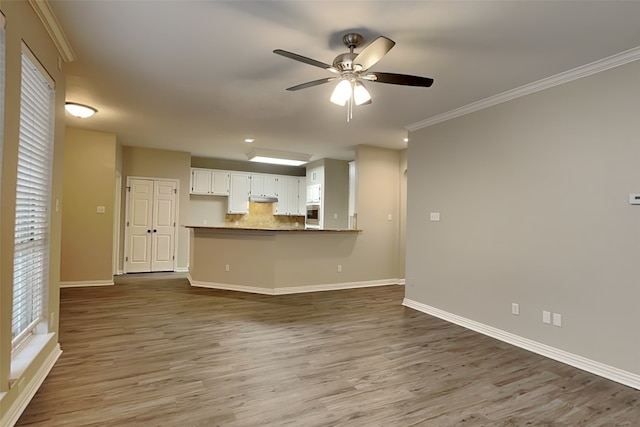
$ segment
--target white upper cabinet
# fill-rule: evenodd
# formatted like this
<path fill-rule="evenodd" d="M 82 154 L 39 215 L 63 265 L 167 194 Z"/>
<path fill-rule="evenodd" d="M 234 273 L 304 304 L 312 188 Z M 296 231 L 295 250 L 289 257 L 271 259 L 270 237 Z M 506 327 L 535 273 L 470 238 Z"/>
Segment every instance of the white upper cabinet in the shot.
<path fill-rule="evenodd" d="M 228 213 L 233 214 L 243 214 L 248 212 L 250 185 L 250 175 L 245 173 L 230 173 L 230 194 L 228 202 Z"/>
<path fill-rule="evenodd" d="M 210 194 L 211 170 L 205 169 L 191 169 L 191 194 Z"/>
<path fill-rule="evenodd" d="M 212 170 L 212 174 L 211 189 L 213 195 L 224 195 L 228 196 L 230 188 L 230 174 L 228 171 L 224 171 Z"/>
<path fill-rule="evenodd" d="M 288 177 L 280 176 L 277 180 L 276 186 L 277 190 L 277 195 L 278 201 L 276 205 L 275 212 L 276 215 L 290 215 L 288 202 L 289 196 L 288 187 L 289 189 L 289 181 Z"/>
<path fill-rule="evenodd" d="M 229 196 L 230 178 L 230 174 L 228 171 L 192 168 L 191 171 L 191 194 L 218 195 L 225 196 Z"/>
<path fill-rule="evenodd" d="M 306 187 L 306 178 L 304 177 L 278 176 L 278 202 L 276 206 L 276 214 L 279 215 L 304 216 L 306 212 L 305 194 L 304 190 Z"/>
<path fill-rule="evenodd" d="M 287 209 L 288 215 L 300 215 L 299 208 L 298 197 L 299 199 L 299 187 L 298 183 L 299 179 L 294 177 L 294 178 L 288 177 L 290 178 L 286 178 L 287 186 Z"/>
<path fill-rule="evenodd" d="M 251 196 L 277 197 L 277 185 L 278 177 L 277 175 L 263 174 L 251 174 Z"/>

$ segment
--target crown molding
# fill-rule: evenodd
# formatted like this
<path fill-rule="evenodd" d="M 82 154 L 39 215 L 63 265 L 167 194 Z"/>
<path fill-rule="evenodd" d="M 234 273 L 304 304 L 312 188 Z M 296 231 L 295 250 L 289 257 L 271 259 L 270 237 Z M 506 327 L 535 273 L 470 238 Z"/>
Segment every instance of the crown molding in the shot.
<path fill-rule="evenodd" d="M 594 62 L 564 72 L 484 99 L 444 113 L 436 115 L 421 121 L 406 126 L 407 131 L 415 131 L 432 125 L 459 117 L 515 99 L 540 91 L 594 74 L 632 62 L 640 59 L 640 46 L 633 48 Z"/>
<path fill-rule="evenodd" d="M 66 36 L 63 31 L 61 26 L 50 5 L 48 0 L 28 0 L 28 1 L 40 19 L 65 63 L 73 62 L 77 60 L 77 58 Z"/>

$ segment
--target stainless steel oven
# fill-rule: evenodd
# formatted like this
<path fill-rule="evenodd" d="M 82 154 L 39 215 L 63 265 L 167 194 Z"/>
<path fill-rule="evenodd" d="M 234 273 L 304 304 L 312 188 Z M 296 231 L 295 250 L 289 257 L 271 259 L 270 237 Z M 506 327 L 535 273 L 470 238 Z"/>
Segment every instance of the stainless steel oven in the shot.
<path fill-rule="evenodd" d="M 320 205 L 313 203 L 306 205 L 306 215 L 305 224 L 306 228 L 320 228 Z"/>

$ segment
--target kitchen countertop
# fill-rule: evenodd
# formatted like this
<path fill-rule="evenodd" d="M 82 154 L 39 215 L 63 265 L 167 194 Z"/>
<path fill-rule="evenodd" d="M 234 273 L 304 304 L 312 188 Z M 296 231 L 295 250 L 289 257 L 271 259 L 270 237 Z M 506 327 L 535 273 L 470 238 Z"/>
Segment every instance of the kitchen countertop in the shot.
<path fill-rule="evenodd" d="M 355 233 L 363 231 L 359 229 L 316 229 L 294 228 L 269 228 L 247 227 L 233 227 L 217 226 L 195 225 L 184 225 L 184 227 L 196 230 L 226 231 L 239 231 L 262 232 L 284 232 L 323 233 L 333 232 L 346 233 Z"/>

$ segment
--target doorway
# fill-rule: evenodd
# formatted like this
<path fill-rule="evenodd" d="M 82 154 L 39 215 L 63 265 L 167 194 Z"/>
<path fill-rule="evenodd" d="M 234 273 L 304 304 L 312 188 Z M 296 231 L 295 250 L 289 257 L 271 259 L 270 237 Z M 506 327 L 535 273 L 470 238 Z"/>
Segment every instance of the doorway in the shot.
<path fill-rule="evenodd" d="M 176 246 L 177 196 L 178 180 L 127 177 L 127 184 L 125 238 L 125 256 L 124 273 L 175 271 Z"/>

